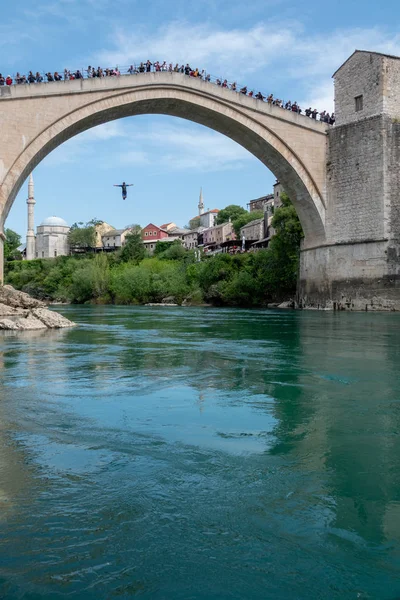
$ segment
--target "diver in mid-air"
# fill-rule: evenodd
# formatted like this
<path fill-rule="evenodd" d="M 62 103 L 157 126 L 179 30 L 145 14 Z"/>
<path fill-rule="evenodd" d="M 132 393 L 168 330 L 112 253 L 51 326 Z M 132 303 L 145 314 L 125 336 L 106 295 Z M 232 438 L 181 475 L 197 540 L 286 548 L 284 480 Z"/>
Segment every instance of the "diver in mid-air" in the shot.
<path fill-rule="evenodd" d="M 127 196 L 127 187 L 135 185 L 133 184 L 127 184 L 124 182 L 121 184 L 114 184 L 114 187 L 121 187 L 122 189 L 122 199 L 125 200 L 126 200 Z"/>

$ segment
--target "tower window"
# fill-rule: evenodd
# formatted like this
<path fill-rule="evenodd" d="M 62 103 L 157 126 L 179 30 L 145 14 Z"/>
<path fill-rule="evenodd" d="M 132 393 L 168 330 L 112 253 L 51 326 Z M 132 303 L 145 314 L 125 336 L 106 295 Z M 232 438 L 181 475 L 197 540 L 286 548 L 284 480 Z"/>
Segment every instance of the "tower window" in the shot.
<path fill-rule="evenodd" d="M 363 110 L 363 95 L 358 95 L 360 96 L 355 97 L 355 111 L 357 112 Z"/>

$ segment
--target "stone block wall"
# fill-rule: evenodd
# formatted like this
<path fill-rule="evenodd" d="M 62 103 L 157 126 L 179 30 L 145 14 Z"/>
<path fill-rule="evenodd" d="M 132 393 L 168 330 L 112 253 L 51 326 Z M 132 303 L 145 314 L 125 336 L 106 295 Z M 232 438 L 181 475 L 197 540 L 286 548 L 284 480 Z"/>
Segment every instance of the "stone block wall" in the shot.
<path fill-rule="evenodd" d="M 334 74 L 335 98 L 335 106 L 336 124 L 341 125 L 361 120 L 382 113 L 383 103 L 382 95 L 383 81 L 383 56 L 365 52 L 357 52 Z M 363 109 L 356 112 L 355 97 L 363 95 Z"/>
<path fill-rule="evenodd" d="M 400 96 L 399 92 L 400 88 L 400 58 L 385 57 L 384 64 L 384 70 L 385 74 L 383 94 L 383 111 L 393 118 L 400 119 Z"/>
<path fill-rule="evenodd" d="M 399 98 L 400 80 L 400 58 L 387 56 L 381 54 L 361 51 L 357 51 L 340 68 L 334 75 L 336 124 L 341 125 L 362 120 L 366 118 L 380 114 L 385 114 L 392 117 L 400 117 L 400 102 Z M 362 95 L 362 109 L 357 111 L 355 98 Z"/>
<path fill-rule="evenodd" d="M 400 276 L 400 122 L 397 122 L 392 119 L 387 119 L 386 124 L 387 155 L 387 174 L 388 178 L 387 185 L 387 201 L 389 209 L 388 211 L 387 228 L 389 240 L 389 244 L 387 252 L 388 267 L 389 273 L 395 276 Z"/>
<path fill-rule="evenodd" d="M 327 231 L 327 240 L 336 243 L 383 239 L 385 235 L 384 217 L 385 213 L 385 155 L 384 151 L 385 127 L 383 117 L 377 116 L 358 122 L 332 128 L 329 132 L 329 148 L 327 166 L 328 192 Z"/>

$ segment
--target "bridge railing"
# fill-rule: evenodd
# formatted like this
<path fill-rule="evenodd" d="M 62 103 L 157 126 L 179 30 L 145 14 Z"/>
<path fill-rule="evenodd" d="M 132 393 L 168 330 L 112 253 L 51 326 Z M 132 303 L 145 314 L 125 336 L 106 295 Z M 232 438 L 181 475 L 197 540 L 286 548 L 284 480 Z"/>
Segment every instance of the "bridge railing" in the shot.
<path fill-rule="evenodd" d="M 102 68 L 102 77 L 111 76 L 133 76 L 140 74 L 151 72 L 158 72 L 152 63 L 149 71 L 147 71 L 145 62 L 141 63 L 132 63 L 131 65 L 112 68 Z M 235 93 L 241 93 L 240 90 L 247 86 L 228 80 L 222 76 L 216 76 L 209 73 L 205 70 L 201 70 L 197 76 L 197 78 L 212 84 L 218 85 Z M 74 79 L 90 79 L 94 77 L 89 72 L 89 67 L 74 70 L 64 69 L 60 71 L 54 71 L 50 73 L 53 78 L 56 72 L 61 78 L 59 81 L 67 82 Z M 18 76 L 18 72 L 11 76 L 13 81 L 12 85 L 35 85 L 36 81 L 36 75 L 38 72 L 42 79 L 41 83 L 54 83 L 54 79 L 46 79 L 49 72 L 41 71 L 34 72 L 35 82 L 29 82 L 25 74 L 26 81 L 17 82 Z M 280 108 L 294 112 L 308 118 L 302 111 L 292 111 L 292 108 L 285 109 L 285 105 L 287 101 L 283 98 L 274 98 L 271 103 Z M 171 73 L 180 73 L 186 76 L 193 77 L 193 75 L 185 75 L 184 71 L 179 67 L 178 71 L 168 66 L 166 69 L 161 68 L 160 72 Z M 261 92 L 263 99 L 257 98 L 253 89 L 249 89 L 246 95 L 260 101 L 267 101 L 268 95 Z M 107 69 L 110 74 L 105 74 Z M 142 68 L 146 69 L 143 71 L 139 70 Z M 81 74 L 77 78 L 76 74 Z M 0 83 L 1 86 L 6 84 Z M 325 122 L 327 124 L 333 124 Z"/>

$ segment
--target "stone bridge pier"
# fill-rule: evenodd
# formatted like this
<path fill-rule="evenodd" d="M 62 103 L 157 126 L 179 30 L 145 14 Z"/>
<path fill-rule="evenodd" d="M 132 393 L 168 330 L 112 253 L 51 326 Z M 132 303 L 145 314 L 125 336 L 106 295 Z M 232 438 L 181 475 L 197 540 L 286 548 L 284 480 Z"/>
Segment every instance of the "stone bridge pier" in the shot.
<path fill-rule="evenodd" d="M 359 309 L 400 309 L 399 257 L 400 253 L 400 188 L 399 169 L 400 147 L 400 58 L 369 52 L 357 51 L 334 73 L 337 126 L 333 127 L 206 82 L 177 73 L 154 73 L 5 87 L 0 87 L 0 123 L 1 127 L 0 164 L 0 282 L 3 282 L 3 228 L 11 206 L 24 181 L 45 156 L 66 140 L 94 126 L 120 118 L 140 114 L 162 114 L 180 117 L 202 124 L 229 137 L 240 144 L 267 166 L 280 181 L 296 207 L 305 235 L 301 252 L 298 299 L 305 306 Z"/>
<path fill-rule="evenodd" d="M 400 58 L 371 52 L 357 51 L 334 73 L 336 125 L 329 130 L 326 161 L 327 175 L 327 206 L 325 226 L 326 240 L 322 245 L 304 247 L 301 254 L 300 277 L 298 291 L 299 299 L 304 305 L 363 310 L 400 310 Z"/>

